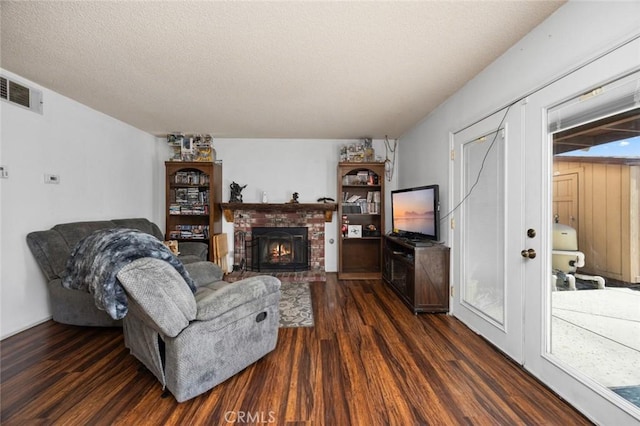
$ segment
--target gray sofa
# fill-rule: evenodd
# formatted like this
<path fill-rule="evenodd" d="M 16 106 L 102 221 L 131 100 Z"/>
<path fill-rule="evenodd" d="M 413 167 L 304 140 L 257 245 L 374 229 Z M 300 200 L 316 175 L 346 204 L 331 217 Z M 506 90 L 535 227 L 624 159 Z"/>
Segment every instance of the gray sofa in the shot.
<path fill-rule="evenodd" d="M 53 320 L 61 323 L 84 326 L 122 326 L 122 321 L 114 320 L 103 311 L 96 308 L 93 296 L 85 292 L 64 288 L 61 283 L 61 278 L 72 250 L 78 242 L 90 234 L 100 229 L 120 227 L 135 229 L 152 235 L 162 241 L 164 236 L 158 226 L 145 218 L 132 218 L 104 221 L 79 222 L 60 224 L 55 226 L 49 230 L 32 232 L 27 235 L 27 243 L 46 279 L 50 297 Z M 222 279 L 222 270 L 215 276 L 202 275 L 202 267 L 196 271 L 190 264 L 207 260 L 208 249 L 206 244 L 201 242 L 184 242 L 179 245 L 180 253 L 179 258 L 190 274 L 193 268 L 196 275 L 191 277 L 205 283 L 216 281 Z"/>
<path fill-rule="evenodd" d="M 180 274 L 166 262 L 152 258 L 142 258 L 133 261 L 120 270 L 117 276 L 128 298 L 128 312 L 123 320 L 125 344 L 134 356 L 141 361 L 174 396 L 179 403 L 205 392 L 254 363 L 276 347 L 279 323 L 280 280 L 271 276 L 258 276 L 231 283 L 219 281 L 202 286 L 196 278 L 197 289 L 195 295 Z M 215 264 L 208 262 L 198 262 L 203 269 L 218 268 Z M 203 276 L 210 275 L 204 271 Z"/>

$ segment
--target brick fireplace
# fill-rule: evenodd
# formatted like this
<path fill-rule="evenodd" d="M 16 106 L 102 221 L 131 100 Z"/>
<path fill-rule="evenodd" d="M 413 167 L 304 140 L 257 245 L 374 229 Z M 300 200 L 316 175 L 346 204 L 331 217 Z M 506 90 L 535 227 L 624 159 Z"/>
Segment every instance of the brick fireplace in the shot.
<path fill-rule="evenodd" d="M 269 203 L 259 204 L 237 203 L 223 203 L 222 207 L 226 221 L 234 223 L 234 265 L 241 265 L 246 266 L 251 255 L 246 248 L 252 246 L 252 228 L 286 228 L 290 227 L 307 228 L 308 248 L 308 270 L 303 272 L 276 271 L 275 275 L 282 278 L 292 274 L 298 279 L 321 281 L 326 280 L 325 273 L 325 224 L 331 221 L 332 213 L 335 209 L 335 203 L 319 203 L 309 204 L 297 203 L 277 204 Z"/>

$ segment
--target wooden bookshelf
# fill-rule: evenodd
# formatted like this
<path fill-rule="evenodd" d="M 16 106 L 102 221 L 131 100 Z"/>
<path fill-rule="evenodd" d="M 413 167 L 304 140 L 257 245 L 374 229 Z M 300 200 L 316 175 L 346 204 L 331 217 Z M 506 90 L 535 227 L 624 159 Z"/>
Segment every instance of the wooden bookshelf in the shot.
<path fill-rule="evenodd" d="M 384 163 L 342 163 L 338 165 L 338 249 L 338 279 L 372 279 L 381 277 L 382 249 L 382 236 L 384 235 L 385 213 L 384 191 L 385 173 Z"/>
<path fill-rule="evenodd" d="M 222 232 L 222 213 L 220 206 L 222 195 L 222 165 L 210 162 L 194 162 L 168 161 L 165 164 L 166 174 L 166 220 L 165 239 L 170 240 L 197 242 L 207 243 L 209 250 L 208 255 L 210 260 L 214 261 L 213 236 Z"/>

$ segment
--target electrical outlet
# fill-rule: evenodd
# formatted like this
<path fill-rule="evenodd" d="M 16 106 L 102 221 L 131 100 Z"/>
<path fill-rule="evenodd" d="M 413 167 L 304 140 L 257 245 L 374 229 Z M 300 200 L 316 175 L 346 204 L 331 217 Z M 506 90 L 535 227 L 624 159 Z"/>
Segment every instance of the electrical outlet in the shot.
<path fill-rule="evenodd" d="M 59 175 L 51 174 L 45 174 L 44 177 L 44 182 L 48 184 L 58 184 L 60 183 L 60 179 Z"/>
<path fill-rule="evenodd" d="M 5 179 L 9 177 L 9 175 L 7 167 L 8 166 L 0 165 L 0 178 L 5 178 Z"/>

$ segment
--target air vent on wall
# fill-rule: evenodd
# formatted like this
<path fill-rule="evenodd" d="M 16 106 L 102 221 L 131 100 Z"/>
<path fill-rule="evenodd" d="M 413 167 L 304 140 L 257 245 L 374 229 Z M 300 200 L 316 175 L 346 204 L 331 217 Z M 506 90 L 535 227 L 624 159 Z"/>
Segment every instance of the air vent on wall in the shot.
<path fill-rule="evenodd" d="M 0 98 L 10 103 L 30 110 L 42 114 L 42 93 L 41 91 L 21 84 L 9 79 L 4 76 L 0 76 Z"/>

